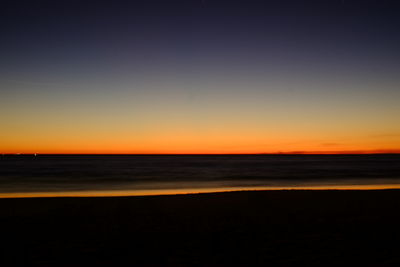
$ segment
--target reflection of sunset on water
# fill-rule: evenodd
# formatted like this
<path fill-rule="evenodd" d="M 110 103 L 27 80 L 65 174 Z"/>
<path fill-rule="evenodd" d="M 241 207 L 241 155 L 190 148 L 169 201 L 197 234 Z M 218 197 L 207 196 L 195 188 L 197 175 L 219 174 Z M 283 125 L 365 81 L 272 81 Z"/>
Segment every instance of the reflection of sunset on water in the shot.
<path fill-rule="evenodd" d="M 374 185 L 339 185 L 303 186 L 289 187 L 291 186 L 283 187 L 238 187 L 216 188 L 177 189 L 165 189 L 143 190 L 115 190 L 93 191 L 81 191 L 59 192 L 40 192 L 18 193 L 0 193 L 0 198 L 20 198 L 53 197 L 107 197 L 130 196 L 145 196 L 168 195 L 190 194 L 209 193 L 235 192 L 242 191 L 287 190 L 377 190 L 400 189 L 400 184 L 376 184 Z"/>

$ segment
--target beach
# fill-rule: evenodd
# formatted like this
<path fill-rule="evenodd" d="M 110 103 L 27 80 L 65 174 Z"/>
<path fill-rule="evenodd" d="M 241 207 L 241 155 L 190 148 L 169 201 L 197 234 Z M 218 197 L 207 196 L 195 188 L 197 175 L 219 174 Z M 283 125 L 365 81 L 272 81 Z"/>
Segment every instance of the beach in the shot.
<path fill-rule="evenodd" d="M 273 191 L 253 191 L 157 196 L 113 197 L 73 197 L 0 199 L 0 221 L 2 232 L 0 266 L 6 266 L 289 266 L 341 266 L 351 264 L 369 266 L 399 266 L 398 242 L 400 235 L 400 190 L 277 190 Z"/>

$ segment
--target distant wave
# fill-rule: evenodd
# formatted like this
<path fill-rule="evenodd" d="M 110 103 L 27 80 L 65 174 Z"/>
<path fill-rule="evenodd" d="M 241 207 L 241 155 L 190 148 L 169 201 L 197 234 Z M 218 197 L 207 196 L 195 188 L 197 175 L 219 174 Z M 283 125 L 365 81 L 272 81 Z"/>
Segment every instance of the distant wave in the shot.
<path fill-rule="evenodd" d="M 6 193 L 15 192 L 50 192 L 104 190 L 153 190 L 193 188 L 206 188 L 273 187 L 286 187 L 340 185 L 400 184 L 400 155 L 386 155 L 150 155 L 60 155 L 56 156 L 46 155 L 1 157 L 0 162 L 0 192 Z"/>

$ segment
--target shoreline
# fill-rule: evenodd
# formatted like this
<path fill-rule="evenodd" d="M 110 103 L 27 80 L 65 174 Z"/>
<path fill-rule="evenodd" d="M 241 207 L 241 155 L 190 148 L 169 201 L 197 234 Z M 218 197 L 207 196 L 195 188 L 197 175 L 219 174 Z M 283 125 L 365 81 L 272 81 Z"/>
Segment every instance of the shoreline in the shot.
<path fill-rule="evenodd" d="M 400 190 L 400 184 L 365 184 L 363 185 L 325 185 L 303 186 L 290 186 L 248 187 L 232 187 L 210 188 L 199 188 L 167 189 L 131 190 L 107 190 L 85 191 L 72 191 L 50 192 L 20 192 L 0 193 L 0 199 L 27 198 L 60 198 L 67 197 L 76 198 L 105 197 L 120 197 L 157 196 L 180 195 L 188 195 L 209 194 L 222 193 L 241 192 L 286 191 L 363 191 L 386 190 Z"/>

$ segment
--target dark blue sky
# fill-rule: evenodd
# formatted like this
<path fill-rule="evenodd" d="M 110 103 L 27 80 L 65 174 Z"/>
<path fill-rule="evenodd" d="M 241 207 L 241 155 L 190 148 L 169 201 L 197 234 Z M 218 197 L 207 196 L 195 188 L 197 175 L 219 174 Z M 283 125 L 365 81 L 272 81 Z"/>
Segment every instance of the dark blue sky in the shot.
<path fill-rule="evenodd" d="M 142 69 L 147 67 L 152 68 L 171 64 L 176 67 L 190 68 L 196 66 L 207 68 L 213 63 L 225 65 L 226 60 L 231 66 L 233 61 L 245 64 L 264 65 L 266 61 L 279 65 L 326 61 L 330 64 L 348 63 L 348 68 L 357 68 L 369 61 L 376 64 L 388 64 L 387 68 L 398 63 L 400 39 L 398 31 L 400 25 L 399 6 L 395 1 L 354 1 L 348 0 L 322 1 L 157 1 L 13 1 L 2 5 L 1 24 L 1 46 L 2 68 L 9 69 L 14 66 L 17 70 L 24 66 L 29 69 L 40 61 L 44 65 L 61 65 L 68 72 L 81 71 L 76 65 L 95 71 L 100 71 L 108 65 L 124 68 L 124 64 Z"/>

